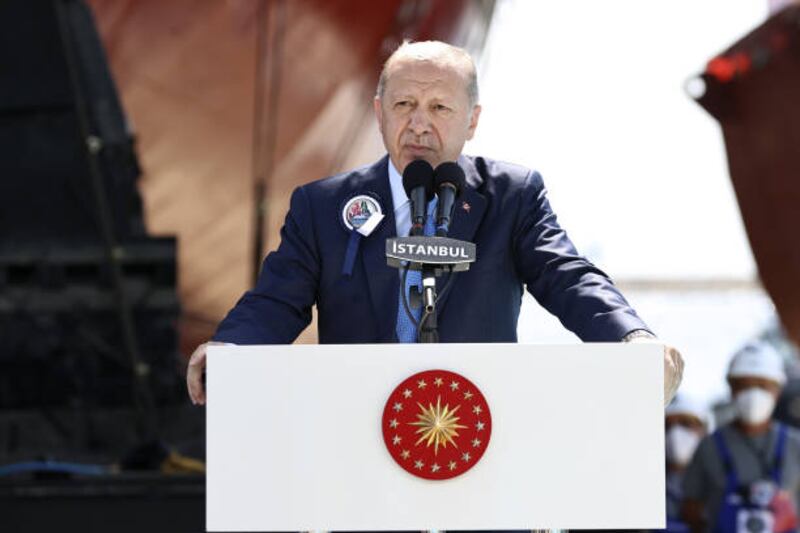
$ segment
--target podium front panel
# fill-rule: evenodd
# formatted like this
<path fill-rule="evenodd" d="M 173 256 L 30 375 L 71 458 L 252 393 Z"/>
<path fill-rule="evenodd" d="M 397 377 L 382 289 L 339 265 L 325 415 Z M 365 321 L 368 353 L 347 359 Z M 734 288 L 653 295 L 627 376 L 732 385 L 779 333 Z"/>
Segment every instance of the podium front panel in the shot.
<path fill-rule="evenodd" d="M 443 344 L 437 345 L 217 346 L 209 347 L 207 374 L 207 527 L 211 531 L 550 529 L 657 529 L 665 525 L 663 407 L 663 346 L 652 344 L 521 345 L 517 344 Z M 410 474 L 395 462 L 384 443 L 382 420 L 385 405 L 396 386 L 415 373 L 436 368 L 463 375 L 481 390 L 491 411 L 491 438 L 480 461 L 462 475 L 446 480 L 424 479 Z M 468 450 L 470 443 L 455 437 L 452 444 Z"/>

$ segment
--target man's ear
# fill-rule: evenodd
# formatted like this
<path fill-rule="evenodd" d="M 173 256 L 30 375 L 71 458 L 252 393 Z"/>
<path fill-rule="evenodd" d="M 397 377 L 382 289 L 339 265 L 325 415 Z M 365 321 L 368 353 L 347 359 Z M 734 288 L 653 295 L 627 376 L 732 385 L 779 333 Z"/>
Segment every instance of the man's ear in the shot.
<path fill-rule="evenodd" d="M 475 133 L 478 123 L 480 115 L 482 109 L 480 105 L 476 104 L 473 108 L 471 113 L 467 136 L 467 140 L 471 140 Z"/>
<path fill-rule="evenodd" d="M 380 131 L 382 131 L 382 111 L 381 100 L 379 96 L 375 96 L 373 102 L 373 106 L 375 115 Z"/>

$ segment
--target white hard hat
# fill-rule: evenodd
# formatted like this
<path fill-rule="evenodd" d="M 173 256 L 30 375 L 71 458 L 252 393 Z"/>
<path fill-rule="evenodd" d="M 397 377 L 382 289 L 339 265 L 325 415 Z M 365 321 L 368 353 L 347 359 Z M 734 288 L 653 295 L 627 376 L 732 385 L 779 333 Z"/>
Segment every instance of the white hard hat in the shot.
<path fill-rule="evenodd" d="M 735 354 L 730 363 L 727 375 L 728 378 L 743 377 L 758 377 L 772 380 L 782 385 L 786 382 L 786 377 L 783 359 L 776 349 L 766 342 L 760 341 L 747 344 Z"/>
<path fill-rule="evenodd" d="M 707 406 L 696 398 L 683 394 L 678 394 L 665 409 L 665 416 L 676 415 L 689 415 L 698 418 L 704 425 L 708 426 L 709 422 L 709 412 Z"/>

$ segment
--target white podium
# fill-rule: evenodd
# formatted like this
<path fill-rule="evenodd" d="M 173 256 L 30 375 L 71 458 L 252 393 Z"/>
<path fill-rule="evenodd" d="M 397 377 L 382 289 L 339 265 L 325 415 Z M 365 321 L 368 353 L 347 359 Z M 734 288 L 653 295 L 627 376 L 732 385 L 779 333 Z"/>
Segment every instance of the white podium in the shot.
<path fill-rule="evenodd" d="M 665 527 L 663 408 L 663 346 L 642 344 L 521 345 L 515 344 L 211 346 L 207 356 L 207 529 L 211 531 L 583 529 L 653 529 Z M 448 370 L 466 377 L 479 388 L 491 410 L 491 438 L 480 461 L 462 475 L 446 480 L 421 479 L 403 470 L 387 451 L 382 432 L 383 408 L 396 386 L 414 373 L 434 369 Z"/>

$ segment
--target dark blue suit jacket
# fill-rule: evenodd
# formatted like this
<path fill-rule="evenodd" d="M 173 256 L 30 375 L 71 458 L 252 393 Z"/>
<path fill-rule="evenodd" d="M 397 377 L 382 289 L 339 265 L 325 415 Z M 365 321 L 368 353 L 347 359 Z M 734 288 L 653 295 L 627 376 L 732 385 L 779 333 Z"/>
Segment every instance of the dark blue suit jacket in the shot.
<path fill-rule="evenodd" d="M 374 164 L 299 187 L 294 191 L 278 249 L 266 257 L 256 287 L 246 293 L 221 323 L 213 339 L 240 344 L 290 344 L 310 322 L 312 305 L 318 305 L 319 343 L 373 343 L 396 342 L 395 326 L 398 309 L 399 271 L 386 265 L 385 240 L 397 234 L 388 175 L 388 156 Z M 451 288 L 441 295 L 438 305 L 438 323 L 441 342 L 515 342 L 523 288 L 527 288 L 537 301 L 584 341 L 617 341 L 635 329 L 648 329 L 605 274 L 578 254 L 549 205 L 541 175 L 525 168 L 480 157 L 461 157 L 459 163 L 465 171 L 468 186 L 456 206 L 449 236 L 477 243 L 477 260 L 467 272 L 458 273 Z M 378 196 L 386 217 L 370 236 L 362 239 L 351 277 L 341 274 L 349 236 L 341 220 L 341 208 L 347 200 L 363 193 Z M 438 280 L 440 291 L 445 279 Z"/>

